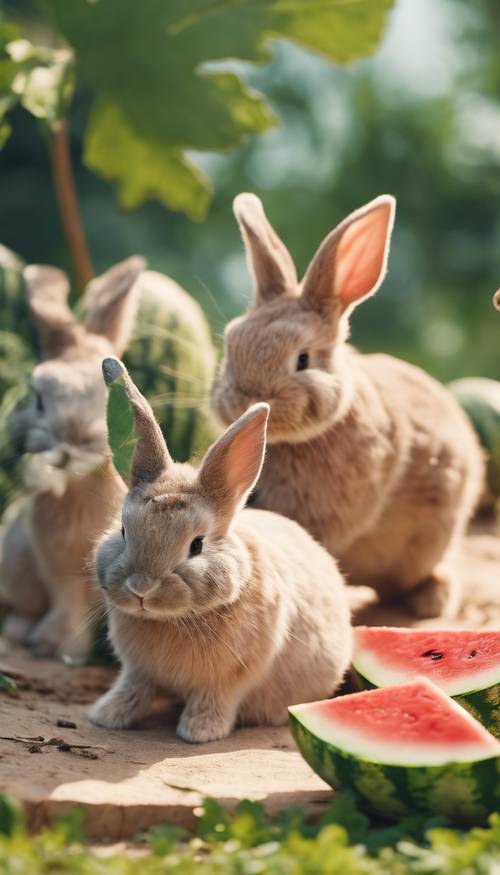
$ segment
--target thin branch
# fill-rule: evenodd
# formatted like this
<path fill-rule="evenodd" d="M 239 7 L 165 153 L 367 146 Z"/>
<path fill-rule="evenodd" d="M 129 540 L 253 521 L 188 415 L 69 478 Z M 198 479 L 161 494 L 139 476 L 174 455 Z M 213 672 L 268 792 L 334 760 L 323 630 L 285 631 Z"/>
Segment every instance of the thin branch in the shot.
<path fill-rule="evenodd" d="M 81 291 L 94 275 L 85 234 L 81 219 L 76 190 L 70 151 L 68 131 L 64 120 L 59 120 L 52 126 L 51 134 L 50 153 L 51 157 L 53 180 L 59 206 L 61 221 L 73 264 L 78 285 Z"/>

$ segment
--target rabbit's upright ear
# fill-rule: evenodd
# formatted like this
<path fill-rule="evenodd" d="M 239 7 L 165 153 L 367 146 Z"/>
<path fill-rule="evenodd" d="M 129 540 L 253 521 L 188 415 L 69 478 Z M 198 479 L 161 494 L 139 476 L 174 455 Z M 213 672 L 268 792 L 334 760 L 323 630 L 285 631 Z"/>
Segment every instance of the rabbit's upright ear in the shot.
<path fill-rule="evenodd" d="M 270 224 L 265 214 L 261 201 L 254 194 L 242 193 L 235 198 L 233 205 L 234 213 L 240 227 L 247 254 L 248 266 L 254 278 L 255 290 L 255 302 L 257 306 L 285 293 L 295 293 L 297 286 L 297 279 L 295 267 L 291 255 Z"/>
<path fill-rule="evenodd" d="M 376 292 L 386 274 L 389 246 L 394 220 L 396 200 L 390 195 L 382 195 L 350 215 L 326 237 L 310 265 L 303 282 L 302 300 L 304 305 L 329 315 L 333 312 L 339 315 L 351 309 L 363 300 Z"/>
<path fill-rule="evenodd" d="M 134 413 L 134 424 L 137 441 L 135 446 L 131 470 L 131 485 L 135 486 L 152 482 L 171 467 L 173 463 L 160 428 L 150 405 L 134 384 L 122 362 L 115 358 L 110 357 L 103 359 L 102 366 L 104 379 L 107 387 L 121 379 Z"/>
<path fill-rule="evenodd" d="M 57 357 L 68 347 L 75 344 L 81 335 L 81 330 L 67 302 L 70 287 L 68 277 L 62 270 L 50 266 L 33 264 L 26 267 L 23 274 L 27 304 L 36 327 L 43 358 Z"/>
<path fill-rule="evenodd" d="M 215 505 L 227 522 L 243 502 L 259 477 L 265 453 L 266 429 L 270 406 L 265 403 L 258 403 L 249 408 L 242 416 L 231 425 L 225 433 L 208 451 L 203 461 L 199 474 L 199 482 L 203 492 Z"/>
<path fill-rule="evenodd" d="M 90 282 L 86 290 L 84 303 L 86 312 L 85 325 L 87 331 L 107 337 L 118 355 L 122 355 L 129 343 L 133 328 L 138 305 L 138 292 L 135 287 L 136 281 L 145 268 L 145 262 L 140 256 L 132 256 Z"/>

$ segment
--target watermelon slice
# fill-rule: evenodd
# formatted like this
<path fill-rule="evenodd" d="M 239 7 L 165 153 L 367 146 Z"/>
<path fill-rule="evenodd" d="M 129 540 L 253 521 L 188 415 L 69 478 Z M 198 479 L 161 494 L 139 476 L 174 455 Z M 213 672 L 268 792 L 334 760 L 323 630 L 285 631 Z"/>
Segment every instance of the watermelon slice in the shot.
<path fill-rule="evenodd" d="M 404 683 L 420 675 L 428 677 L 446 693 L 453 697 L 486 727 L 495 737 L 500 738 L 500 631 L 490 630 L 447 630 L 370 627 L 355 628 L 355 636 L 353 665 L 366 686 L 382 687 Z"/>
<path fill-rule="evenodd" d="M 394 819 L 417 813 L 442 816 L 459 825 L 476 825 L 485 822 L 489 814 L 500 809 L 500 743 L 480 724 L 428 679 L 419 678 L 407 684 L 357 693 L 324 701 L 289 707 L 292 733 L 303 756 L 314 770 L 334 789 L 346 788 L 354 792 L 359 804 L 375 814 Z"/>

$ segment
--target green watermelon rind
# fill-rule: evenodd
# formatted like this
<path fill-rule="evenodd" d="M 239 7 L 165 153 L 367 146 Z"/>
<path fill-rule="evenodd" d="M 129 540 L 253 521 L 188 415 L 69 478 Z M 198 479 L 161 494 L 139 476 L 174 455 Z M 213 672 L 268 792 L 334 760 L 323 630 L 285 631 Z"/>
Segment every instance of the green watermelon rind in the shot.
<path fill-rule="evenodd" d="M 500 495 L 500 382 L 486 378 L 463 378 L 450 383 L 447 387 L 464 410 L 474 426 L 481 444 L 487 452 L 487 479 L 489 495 L 483 497 L 486 503 L 496 500 Z"/>
<path fill-rule="evenodd" d="M 466 710 L 496 738 L 500 739 L 500 682 L 487 687 L 474 688 L 469 691 L 451 697 Z M 374 680 L 365 676 L 359 669 L 354 660 L 353 667 L 361 688 L 367 690 L 380 687 Z"/>
<path fill-rule="evenodd" d="M 453 697 L 455 701 L 463 707 L 477 719 L 492 735 L 500 740 L 500 682 L 489 687 Z"/>
<path fill-rule="evenodd" d="M 360 807 L 373 814 L 392 820 L 417 814 L 444 817 L 452 823 L 461 826 L 477 826 L 486 823 L 489 815 L 500 809 L 500 757 L 495 756 L 469 763 L 451 763 L 441 766 L 388 765 L 353 755 L 317 737 L 290 711 L 290 726 L 293 737 L 304 759 L 321 778 L 335 790 L 348 789 L 353 793 Z"/>

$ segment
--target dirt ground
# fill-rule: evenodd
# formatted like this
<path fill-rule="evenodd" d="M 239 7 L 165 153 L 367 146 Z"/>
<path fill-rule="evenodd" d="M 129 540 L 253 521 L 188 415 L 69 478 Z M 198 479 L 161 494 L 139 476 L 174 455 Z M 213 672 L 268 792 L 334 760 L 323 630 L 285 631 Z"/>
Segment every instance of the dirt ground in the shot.
<path fill-rule="evenodd" d="M 197 808 L 205 795 L 215 796 L 230 809 L 240 798 L 261 799 L 270 814 L 288 805 L 299 804 L 312 814 L 320 812 L 330 801 L 331 792 L 300 758 L 286 727 L 277 729 L 262 728 L 236 730 L 227 740 L 192 747 L 175 737 L 175 722 L 179 707 L 173 702 L 159 702 L 157 712 L 136 729 L 123 732 L 105 730 L 90 725 L 84 710 L 109 685 L 115 670 L 101 667 L 70 668 L 53 661 L 32 659 L 24 649 L 13 649 L 0 639 L 0 671 L 17 681 L 17 696 L 0 695 L 0 788 L 24 805 L 31 827 L 36 828 L 78 804 L 85 808 L 87 833 L 90 839 L 101 841 L 127 839 L 139 831 L 166 820 L 189 827 L 193 825 Z M 500 541 L 496 528 L 489 522 L 467 538 L 461 559 L 464 584 L 463 608 L 452 626 L 500 628 Z M 399 607 L 376 605 L 372 592 L 363 588 L 357 591 L 358 608 L 355 623 L 409 625 L 415 622 Z M 417 624 L 439 627 L 441 621 L 435 620 Z"/>

